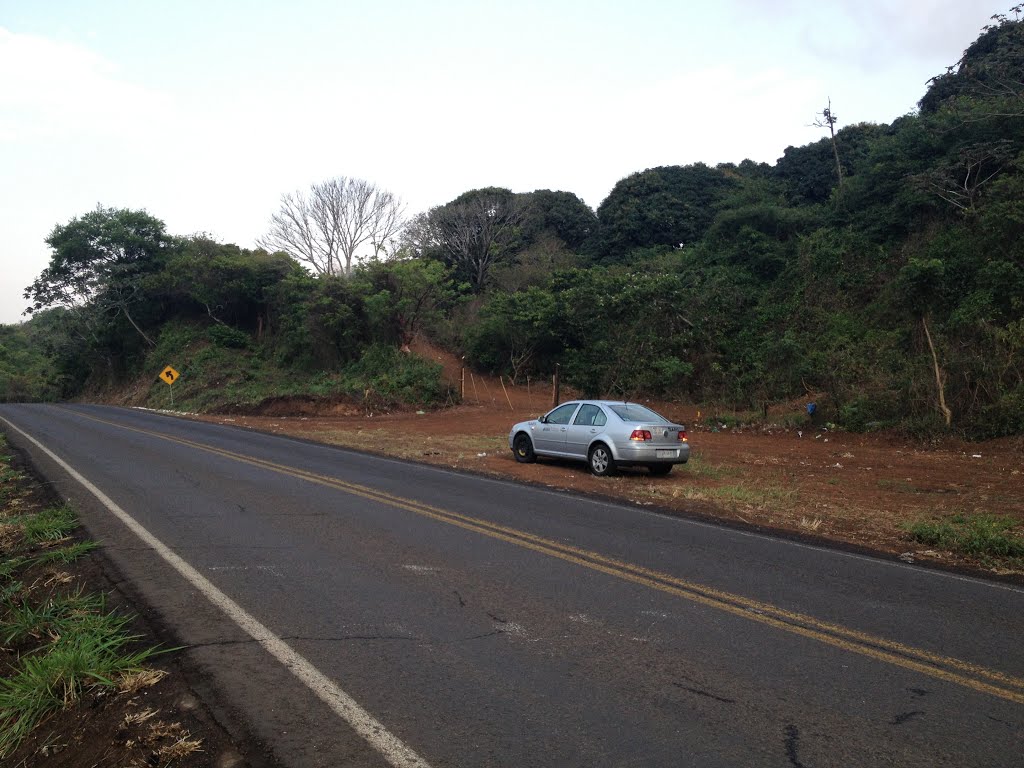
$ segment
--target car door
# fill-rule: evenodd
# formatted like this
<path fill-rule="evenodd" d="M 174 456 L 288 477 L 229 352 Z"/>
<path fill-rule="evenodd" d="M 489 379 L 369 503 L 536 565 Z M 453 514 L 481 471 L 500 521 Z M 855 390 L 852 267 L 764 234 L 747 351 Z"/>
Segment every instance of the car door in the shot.
<path fill-rule="evenodd" d="M 584 402 L 580 407 L 572 422 L 567 428 L 565 449 L 568 454 L 578 458 L 586 458 L 591 440 L 602 431 L 606 421 L 606 416 L 598 405 Z"/>
<path fill-rule="evenodd" d="M 535 452 L 542 453 L 564 454 L 567 428 L 580 403 L 574 402 L 559 406 L 547 414 L 542 422 L 539 422 L 533 434 L 534 448 Z"/>

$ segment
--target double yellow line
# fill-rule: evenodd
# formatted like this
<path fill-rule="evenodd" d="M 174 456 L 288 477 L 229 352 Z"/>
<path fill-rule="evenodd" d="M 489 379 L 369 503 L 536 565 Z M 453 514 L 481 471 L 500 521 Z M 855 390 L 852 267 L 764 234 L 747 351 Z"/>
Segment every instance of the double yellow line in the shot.
<path fill-rule="evenodd" d="M 426 504 L 365 486 L 193 441 L 102 419 L 75 411 L 76 415 L 101 423 L 183 445 L 242 463 L 290 476 L 409 512 L 546 555 L 780 630 L 1019 704 L 1024 704 L 1024 679 L 1019 678 L 951 657 L 937 654 L 741 596 L 529 533 L 525 531 Z"/>

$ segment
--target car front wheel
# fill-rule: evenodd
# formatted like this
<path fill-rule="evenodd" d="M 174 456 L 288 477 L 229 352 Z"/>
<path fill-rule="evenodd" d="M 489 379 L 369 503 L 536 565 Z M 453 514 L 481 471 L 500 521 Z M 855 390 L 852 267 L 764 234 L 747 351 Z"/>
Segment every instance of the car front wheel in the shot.
<path fill-rule="evenodd" d="M 516 461 L 522 463 L 532 463 L 536 461 L 536 456 L 533 449 L 532 442 L 528 435 L 521 433 L 514 438 L 513 445 L 513 451 Z"/>
<path fill-rule="evenodd" d="M 591 448 L 589 454 L 588 458 L 590 470 L 595 476 L 604 477 L 614 474 L 616 469 L 615 462 L 610 451 L 607 446 L 602 443 L 598 443 Z"/>

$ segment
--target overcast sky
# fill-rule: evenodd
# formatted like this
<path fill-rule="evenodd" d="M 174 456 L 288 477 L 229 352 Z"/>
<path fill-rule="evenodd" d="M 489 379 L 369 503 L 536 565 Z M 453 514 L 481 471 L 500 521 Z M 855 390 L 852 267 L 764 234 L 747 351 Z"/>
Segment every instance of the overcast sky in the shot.
<path fill-rule="evenodd" d="M 146 209 L 176 234 L 204 233 L 251 248 L 284 193 L 339 174 L 369 179 L 403 197 L 413 214 L 481 186 L 571 191 L 596 208 L 620 178 L 652 166 L 753 160 L 774 163 L 787 146 L 809 144 L 823 133 L 810 125 L 830 97 L 840 124 L 890 121 L 915 109 L 929 78 L 956 61 L 995 12 L 1006 12 L 1010 0 L 600 0 L 367 2 L 294 0 L 288 2 L 100 0 L 0 1 L 0 323 L 21 321 L 22 291 L 49 262 L 45 238 L 53 227 L 97 206 Z"/>

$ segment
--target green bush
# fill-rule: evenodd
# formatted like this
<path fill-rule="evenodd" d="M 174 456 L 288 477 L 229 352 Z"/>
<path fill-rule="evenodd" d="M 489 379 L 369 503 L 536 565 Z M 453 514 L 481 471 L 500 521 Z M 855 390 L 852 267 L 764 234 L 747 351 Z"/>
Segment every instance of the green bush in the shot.
<path fill-rule="evenodd" d="M 251 343 L 250 336 L 246 333 L 237 329 L 227 325 L 218 324 L 210 327 L 206 332 L 211 341 L 218 346 L 226 348 L 245 349 L 249 347 Z"/>
<path fill-rule="evenodd" d="M 397 348 L 387 346 L 375 345 L 367 348 L 359 360 L 345 368 L 341 375 L 342 387 L 358 399 L 386 407 L 407 405 L 426 406 L 442 404 L 446 399 L 448 392 L 441 379 L 442 366 L 415 356 L 401 353 Z"/>
<path fill-rule="evenodd" d="M 998 401 L 981 409 L 980 415 L 970 432 L 970 436 L 979 439 L 984 439 L 1019 434 L 1024 434 L 1024 385 L 1017 387 L 1015 391 L 1002 395 Z"/>

